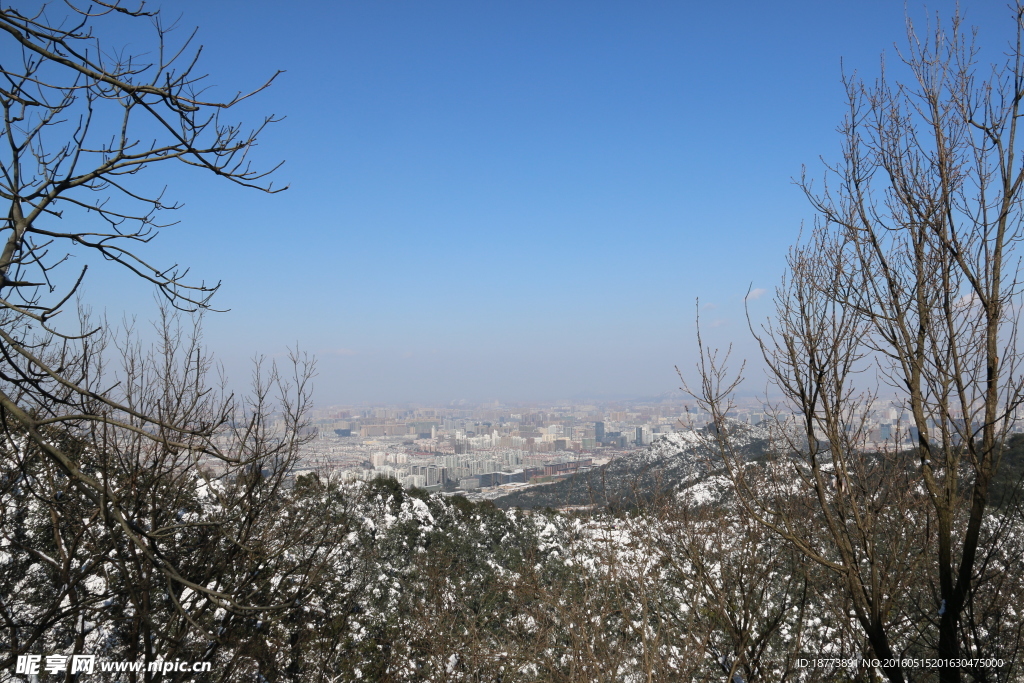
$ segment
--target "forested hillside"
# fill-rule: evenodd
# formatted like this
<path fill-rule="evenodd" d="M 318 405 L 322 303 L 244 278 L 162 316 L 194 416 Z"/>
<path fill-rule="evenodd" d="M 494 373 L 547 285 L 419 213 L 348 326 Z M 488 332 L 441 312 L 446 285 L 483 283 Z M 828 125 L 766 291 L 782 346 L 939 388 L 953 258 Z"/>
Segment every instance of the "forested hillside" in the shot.
<path fill-rule="evenodd" d="M 623 510 L 648 505 L 661 498 L 713 475 L 722 475 L 724 465 L 709 444 L 705 427 L 698 431 L 681 431 L 659 437 L 651 446 L 614 460 L 602 466 L 569 476 L 560 481 L 526 489 L 495 499 L 495 504 L 502 508 L 519 507 L 527 509 L 559 508 L 565 506 L 593 506 L 599 509 Z M 733 423 L 746 458 L 755 459 L 763 456 L 768 445 L 768 432 L 764 429 Z"/>
<path fill-rule="evenodd" d="M 306 475 L 262 501 L 262 513 L 238 518 L 239 491 L 258 493 L 263 477 L 216 481 L 198 474 L 166 479 L 133 504 L 139 524 L 158 529 L 168 517 L 177 521 L 176 555 L 165 557 L 190 581 L 199 581 L 207 593 L 168 583 L 88 509 L 64 478 L 40 467 L 20 476 L 5 471 L 4 535 L 0 579 L 4 625 L 2 641 L 12 649 L 0 675 L 9 679 L 14 653 L 91 653 L 112 661 L 210 661 L 210 681 L 677 681 L 681 680 L 806 681 L 865 680 L 866 667 L 825 670 L 799 666 L 808 653 L 832 658 L 870 656 L 867 644 L 847 610 L 841 587 L 776 535 L 750 519 L 727 494 L 727 479 L 696 467 L 683 484 L 647 495 L 644 482 L 663 482 L 654 465 L 680 457 L 678 439 L 661 441 L 637 459 L 653 463 L 632 485 L 639 495 L 627 509 L 597 509 L 582 515 L 520 511 L 403 489 L 390 480 L 344 485 L 326 475 Z M 990 517 L 986 528 L 997 538 L 976 595 L 983 656 L 1004 660 L 1002 667 L 986 669 L 985 680 L 1017 680 L 1021 614 L 1024 609 L 1024 526 L 1017 508 Z M 924 573 L 905 577 L 904 589 L 889 605 L 891 623 L 898 624 L 900 657 L 925 659 L 932 651 L 933 599 Z M 91 680 L 192 680 L 190 674 L 97 674 Z M 926 542 L 925 524 L 893 526 L 909 546 Z M 780 477 L 776 460 L 751 459 L 750 477 Z M 813 516 L 794 484 L 793 511 L 797 523 L 813 526 Z M 243 518 L 251 528 L 246 542 L 229 542 Z M 232 604 L 231 596 L 247 596 L 248 605 Z M 922 670 L 914 680 L 931 680 L 932 673 Z"/>

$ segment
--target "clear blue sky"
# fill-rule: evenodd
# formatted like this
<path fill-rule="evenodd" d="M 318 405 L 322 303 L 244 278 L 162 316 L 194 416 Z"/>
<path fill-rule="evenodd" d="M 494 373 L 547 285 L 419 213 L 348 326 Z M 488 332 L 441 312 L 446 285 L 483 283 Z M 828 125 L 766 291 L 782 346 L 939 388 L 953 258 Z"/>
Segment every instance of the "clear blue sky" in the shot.
<path fill-rule="evenodd" d="M 701 298 L 711 339 L 751 354 L 741 303 L 748 286 L 771 289 L 783 273 L 785 251 L 814 215 L 792 180 L 806 163 L 813 174 L 840 149 L 835 128 L 844 112 L 840 62 L 869 76 L 877 72 L 880 54 L 905 39 L 904 4 L 895 0 L 740 2 L 279 2 L 220 0 L 163 4 L 166 14 L 181 12 L 183 26 L 198 26 L 204 69 L 221 94 L 254 87 L 277 69 L 286 70 L 271 89 L 238 110 L 245 119 L 271 112 L 288 117 L 265 133 L 258 154 L 267 165 L 285 159 L 276 181 L 291 188 L 273 197 L 240 190 L 195 173 L 174 177 L 168 195 L 187 204 L 150 253 L 191 265 L 197 276 L 225 282 L 216 304 L 232 310 L 207 320 L 207 341 L 234 376 L 244 375 L 247 357 L 279 354 L 296 342 L 319 357 L 318 404 L 367 401 L 519 400 L 662 394 L 679 386 L 672 366 L 693 364 L 695 299 Z M 961 6 L 981 31 L 982 44 L 1004 46 L 1009 12 L 1001 2 L 964 1 Z M 91 296 L 145 312 L 153 295 L 128 281 L 105 275 L 93 280 Z M 910 2 L 906 10 L 918 21 L 927 17 L 923 4 Z M 928 5 L 948 17 L 953 2 Z M 755 313 L 767 313 L 767 295 L 755 304 Z"/>

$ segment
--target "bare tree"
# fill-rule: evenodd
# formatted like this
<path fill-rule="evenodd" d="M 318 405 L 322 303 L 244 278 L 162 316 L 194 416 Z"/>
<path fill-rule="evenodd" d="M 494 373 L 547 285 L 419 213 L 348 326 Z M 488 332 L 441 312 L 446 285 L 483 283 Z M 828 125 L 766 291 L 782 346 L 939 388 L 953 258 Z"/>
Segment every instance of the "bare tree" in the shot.
<path fill-rule="evenodd" d="M 192 386 L 191 405 L 180 414 L 164 413 L 161 404 L 146 413 L 139 405 L 121 402 L 97 383 L 95 358 L 98 330 L 58 324 L 57 316 L 73 301 L 85 277 L 87 265 L 75 274 L 63 271 L 72 256 L 94 253 L 154 285 L 172 306 L 187 310 L 206 309 L 217 287 L 187 282 L 187 268 L 155 266 L 143 258 L 143 248 L 161 229 L 160 213 L 176 207 L 158 191 L 149 195 L 137 176 L 154 164 L 180 162 L 245 186 L 274 192 L 247 160 L 260 131 L 275 118 L 269 117 L 251 131 L 221 121 L 222 112 L 252 95 L 241 93 L 223 102 L 204 98 L 205 77 L 196 71 L 199 49 L 190 48 L 191 36 L 175 47 L 160 15 L 114 2 L 97 2 L 84 9 L 70 2 L 29 13 L 14 7 L 0 8 L 0 30 L 11 48 L 0 68 L 0 105 L 3 115 L 0 151 L 0 196 L 9 206 L 0 228 L 0 408 L 6 429 L 28 435 L 79 487 L 131 532 L 119 509 L 117 491 L 80 469 L 72 457 L 45 437 L 44 431 L 60 425 L 96 429 L 101 425 L 157 440 L 169 448 L 226 457 L 209 438 L 228 415 L 224 409 L 210 409 L 211 396 Z M 130 54 L 108 40 L 110 33 L 139 22 L 150 22 L 153 32 L 152 52 L 145 55 Z"/>
<path fill-rule="evenodd" d="M 806 651 L 811 638 L 803 633 L 803 626 L 813 608 L 807 575 L 802 559 L 768 530 L 723 501 L 697 505 L 684 494 L 661 509 L 650 543 L 664 551 L 668 568 L 665 580 L 679 592 L 682 610 L 667 611 L 673 621 L 679 620 L 677 638 L 690 641 L 703 665 L 702 676 L 711 679 L 722 673 L 722 680 L 751 682 L 760 681 L 810 680 L 818 672 L 797 670 L 795 661 L 801 651 Z"/>
<path fill-rule="evenodd" d="M 125 614 L 122 637 L 144 658 L 172 656 L 202 632 L 210 656 L 216 651 L 240 652 L 227 635 L 230 624 L 270 610 L 288 611 L 314 582 L 336 538 L 311 520 L 323 518 L 313 502 L 280 516 L 286 478 L 306 435 L 312 361 L 295 355 L 290 378 L 265 365 L 256 372 L 251 397 L 237 398 L 217 389 L 198 334 L 185 334 L 165 309 L 153 354 L 144 350 L 131 330 L 124 335 L 75 314 L 88 265 L 72 268 L 73 262 L 110 262 L 154 287 L 169 308 L 193 313 L 209 308 L 218 286 L 189 280 L 187 267 L 158 265 L 149 258 L 146 245 L 168 224 L 161 216 L 179 206 L 166 198 L 152 167 L 177 163 L 258 191 L 275 192 L 266 171 L 250 166 L 249 156 L 272 115 L 250 128 L 223 119 L 231 108 L 269 86 L 274 77 L 252 91 L 215 100 L 197 62 L 202 48 L 193 45 L 194 33 L 176 42 L 160 14 L 114 0 L 79 5 L 71 1 L 30 9 L 0 6 L 0 35 L 7 46 L 0 64 L 0 197 L 9 207 L 0 227 L 0 426 L 3 431 L 0 522 L 6 544 L 36 579 L 62 587 L 56 592 L 16 593 L 23 576 L 7 572 L 0 607 L 10 657 L 42 641 L 49 627 L 78 620 L 68 633 L 83 648 L 96 614 L 115 593 Z M 140 28 L 152 32 L 148 52 L 131 52 L 122 47 L 123 34 L 138 38 Z M 42 511 L 49 515 L 46 530 L 26 525 Z M 26 612 L 19 600 L 31 598 L 35 606 Z"/>
<path fill-rule="evenodd" d="M 138 176 L 154 164 L 178 162 L 220 176 L 231 182 L 269 192 L 276 190 L 262 183 L 268 173 L 251 169 L 247 158 L 259 134 L 275 118 L 269 117 L 251 131 L 221 121 L 222 113 L 255 93 L 239 94 L 226 101 L 205 100 L 206 77 L 196 72 L 199 49 L 190 49 L 191 36 L 176 47 L 168 42 L 169 33 L 159 14 L 129 9 L 119 2 L 98 2 L 84 9 L 72 4 L 42 7 L 33 15 L 12 7 L 0 9 L 0 30 L 10 46 L 10 60 L 0 65 L 0 104 L 3 114 L 0 196 L 9 206 L 2 225 L 3 247 L 0 257 L 0 305 L 4 317 L 0 332 L 4 350 L 2 405 L 28 427 L 53 416 L 29 418 L 28 412 L 52 413 L 60 388 L 72 390 L 58 404 L 72 408 L 75 400 L 96 401 L 126 414 L 132 411 L 82 387 L 72 368 L 48 363 L 45 351 L 55 340 L 70 342 L 84 337 L 77 329 L 57 328 L 54 320 L 78 292 L 88 266 L 73 274 L 63 270 L 72 256 L 93 253 L 154 285 L 172 306 L 189 310 L 205 309 L 217 287 L 187 282 L 187 268 L 157 266 L 144 259 L 143 248 L 165 224 L 160 222 L 160 212 L 176 208 L 161 191 L 151 192 Z M 153 24 L 152 53 L 135 56 L 109 41 L 109 34 L 141 22 Z"/>
<path fill-rule="evenodd" d="M 218 420 L 225 403 L 205 386 L 209 361 L 198 345 L 200 340 L 168 315 L 159 323 L 160 345 L 149 352 L 142 344 L 120 341 L 116 400 L 144 414 L 159 414 L 165 424 L 183 423 L 182 431 L 145 431 L 141 422 L 118 416 L 135 429 L 117 428 L 106 422 L 83 420 L 40 427 L 48 443 L 67 455 L 83 473 L 101 483 L 109 495 L 97 502 L 19 425 L 9 424 L 0 461 L 0 537 L 5 559 L 0 570 L 0 642 L 5 644 L 0 666 L 7 667 L 16 655 L 27 652 L 106 653 L 142 663 L 179 658 L 217 662 L 219 680 L 231 680 L 257 669 L 266 675 L 304 658 L 283 645 L 277 658 L 268 659 L 267 643 L 302 631 L 285 626 L 303 613 L 302 604 L 336 568 L 348 529 L 346 499 L 328 486 L 311 495 L 291 490 L 287 483 L 302 444 L 311 368 L 296 357 L 294 377 L 285 376 L 275 367 L 257 366 L 249 399 L 228 401 L 228 421 L 215 435 L 223 452 L 235 454 L 226 462 L 176 444 L 195 437 L 184 432 L 195 419 Z M 99 364 L 106 354 L 90 354 L 88 362 Z"/>
<path fill-rule="evenodd" d="M 845 78 L 849 107 L 843 126 L 843 160 L 830 168 L 820 191 L 805 176 L 800 183 L 820 218 L 807 242 L 791 251 L 788 276 L 777 291 L 775 319 L 756 331 L 772 382 L 784 398 L 782 408 L 793 416 L 778 422 L 774 485 L 753 487 L 748 480 L 749 466 L 731 442 L 724 416 L 732 383 L 721 359 L 702 348 L 702 387 L 693 391 L 715 418 L 719 445 L 746 511 L 842 580 L 853 613 L 889 680 L 906 681 L 903 655 L 938 658 L 941 681 L 1002 679 L 1008 673 L 963 664 L 962 660 L 990 656 L 990 631 L 970 627 L 986 559 L 1006 539 L 1006 526 L 985 530 L 991 507 L 989 491 L 1022 399 L 1021 354 L 1016 333 L 1021 294 L 1016 244 L 1024 234 L 1024 157 L 1018 129 L 1024 97 L 1024 4 L 1012 8 L 1015 33 L 1006 61 L 980 76 L 973 36 L 959 16 L 921 36 L 908 21 L 908 47 L 899 54 L 909 80 L 893 85 L 886 72 L 871 85 L 853 77 Z M 891 406 L 896 415 L 887 439 L 871 432 L 871 418 Z M 796 506 L 814 506 L 816 517 L 795 513 Z M 863 380 L 873 374 L 881 380 L 875 388 Z"/>

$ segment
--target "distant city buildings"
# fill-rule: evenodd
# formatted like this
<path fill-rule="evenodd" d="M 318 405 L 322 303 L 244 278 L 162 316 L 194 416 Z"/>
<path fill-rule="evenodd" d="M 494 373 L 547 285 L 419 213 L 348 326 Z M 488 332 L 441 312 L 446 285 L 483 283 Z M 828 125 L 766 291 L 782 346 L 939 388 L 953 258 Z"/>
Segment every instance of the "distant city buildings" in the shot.
<path fill-rule="evenodd" d="M 437 407 L 334 407 L 314 412 L 316 438 L 304 448 L 299 469 L 329 469 L 352 481 L 391 477 L 408 487 L 467 492 L 494 490 L 550 481 L 605 463 L 633 449 L 649 446 L 660 434 L 706 427 L 712 416 L 678 402 L 595 405 L 504 406 L 493 403 L 479 406 Z M 907 414 L 895 407 L 885 406 L 878 409 L 854 411 L 850 424 L 863 431 L 860 440 L 870 446 L 916 443 L 918 436 Z M 744 404 L 741 400 L 726 416 L 751 425 L 793 419 L 793 415 L 778 415 L 760 401 L 750 400 Z"/>
<path fill-rule="evenodd" d="M 649 445 L 656 434 L 686 428 L 679 419 L 682 412 L 679 406 L 623 406 L 569 405 L 514 407 L 489 404 L 476 407 L 333 407 L 314 414 L 318 437 L 305 447 L 300 468 L 332 470 L 351 480 L 367 480 L 383 476 L 394 478 L 405 485 L 438 490 L 468 491 L 556 480 L 607 461 L 637 447 Z"/>

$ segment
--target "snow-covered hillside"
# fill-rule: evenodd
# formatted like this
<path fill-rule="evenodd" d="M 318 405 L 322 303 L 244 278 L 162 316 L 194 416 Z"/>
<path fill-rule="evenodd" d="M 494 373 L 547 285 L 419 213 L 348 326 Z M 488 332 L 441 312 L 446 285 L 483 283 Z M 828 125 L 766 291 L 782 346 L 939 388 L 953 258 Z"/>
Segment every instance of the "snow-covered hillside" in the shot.
<path fill-rule="evenodd" d="M 535 486 L 495 500 L 499 507 L 538 508 L 589 505 L 623 508 L 695 485 L 706 477 L 717 477 L 722 466 L 718 443 L 714 434 L 706 430 L 687 430 L 659 436 L 649 447 L 635 451 L 594 470 L 577 474 L 557 483 Z M 766 429 L 729 420 L 730 441 L 744 457 L 754 458 L 762 454 L 768 442 L 769 433 Z"/>

